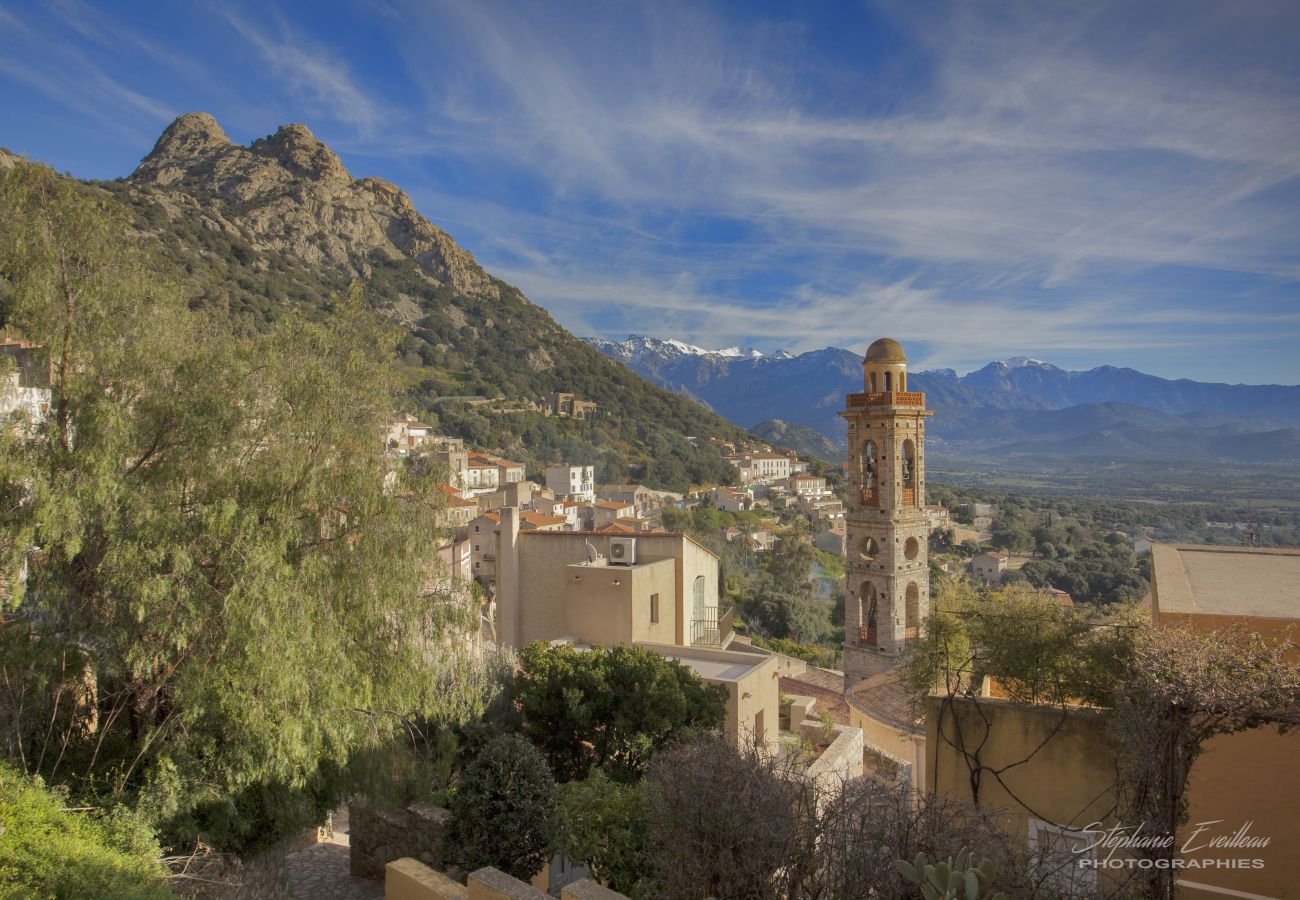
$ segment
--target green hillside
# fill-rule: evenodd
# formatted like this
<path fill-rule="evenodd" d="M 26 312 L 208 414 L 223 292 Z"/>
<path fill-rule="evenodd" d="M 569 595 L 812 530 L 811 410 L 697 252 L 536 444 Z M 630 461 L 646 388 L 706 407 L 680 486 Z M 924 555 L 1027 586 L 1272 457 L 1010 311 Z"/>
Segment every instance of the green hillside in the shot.
<path fill-rule="evenodd" d="M 408 387 L 407 409 L 445 432 L 528 464 L 530 473 L 558 460 L 597 465 L 600 480 L 635 479 L 656 487 L 684 490 L 694 483 L 727 482 L 733 471 L 706 437 L 736 438 L 742 431 L 699 405 L 654 386 L 567 332 L 516 288 L 487 274 L 445 234 L 427 222 L 396 187 L 376 179 L 352 180 L 332 153 L 302 126 L 287 126 L 248 149 L 230 144 L 212 118 L 195 113 L 177 120 L 131 178 L 83 184 L 85 189 L 121 205 L 154 253 L 161 276 L 181 283 L 194 306 L 222 311 L 235 332 L 261 331 L 290 309 L 306 310 L 311 317 L 330 315 L 331 299 L 355 279 L 363 282 L 368 302 L 404 332 L 399 357 L 393 360 Z M 599 413 L 586 422 L 546 416 L 534 407 L 556 390 L 599 403 Z M 502 403 L 472 407 L 446 398 L 465 396 L 501 397 Z"/>

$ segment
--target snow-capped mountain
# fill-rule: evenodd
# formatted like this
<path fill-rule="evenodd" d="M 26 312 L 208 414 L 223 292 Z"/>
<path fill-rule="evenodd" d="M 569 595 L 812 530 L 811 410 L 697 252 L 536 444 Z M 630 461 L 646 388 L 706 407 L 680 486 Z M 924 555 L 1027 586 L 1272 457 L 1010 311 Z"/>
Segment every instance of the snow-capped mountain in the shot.
<path fill-rule="evenodd" d="M 610 357 L 631 365 L 654 359 L 669 362 L 685 357 L 717 357 L 727 359 L 751 359 L 768 358 L 765 354 L 754 348 L 735 346 L 718 349 L 708 349 L 674 339 L 661 339 L 640 335 L 631 335 L 624 341 L 615 341 L 592 337 L 583 339 Z M 770 358 L 790 358 L 786 351 L 779 351 Z"/>
<path fill-rule="evenodd" d="M 1141 453 L 1181 446 L 1200 454 L 1212 452 L 1201 444 L 1222 440 L 1225 434 L 1261 433 L 1270 429 L 1292 434 L 1300 419 L 1300 387 L 1213 384 L 1160 378 L 1131 369 L 1103 366 L 1086 371 L 1069 371 L 1035 358 L 1013 357 L 962 375 L 950 369 L 916 371 L 908 383 L 924 393 L 937 415 L 928 428 L 941 441 L 989 447 L 1024 441 L 1080 441 L 1079 447 L 1095 446 L 1080 439 L 1095 432 L 1114 444 L 1113 437 L 1158 433 L 1160 440 L 1141 445 Z M 663 387 L 687 395 L 745 428 L 777 418 L 787 425 L 812 427 L 841 448 L 845 438 L 838 414 L 846 393 L 861 389 L 861 354 L 833 347 L 801 354 L 764 354 L 744 347 L 712 352 L 684 342 L 634 336 L 625 341 L 587 340 L 597 348 Z M 1263 458 L 1296 453 L 1287 442 L 1284 451 L 1266 451 Z M 1127 444 L 1115 452 L 1138 453 Z"/>

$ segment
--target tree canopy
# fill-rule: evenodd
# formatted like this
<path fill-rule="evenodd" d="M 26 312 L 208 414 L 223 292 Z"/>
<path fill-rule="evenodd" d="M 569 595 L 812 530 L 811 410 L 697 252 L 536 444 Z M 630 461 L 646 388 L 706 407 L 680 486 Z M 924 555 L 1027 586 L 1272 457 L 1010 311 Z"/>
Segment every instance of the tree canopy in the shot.
<path fill-rule="evenodd" d="M 706 684 L 688 667 L 633 644 L 582 651 L 567 645 L 551 646 L 536 641 L 523 650 L 514 694 L 523 716 L 523 733 L 541 750 L 559 781 L 581 780 L 597 767 L 621 782 L 636 780 L 655 751 L 676 736 L 695 730 L 719 729 L 725 720 L 726 687 Z"/>
<path fill-rule="evenodd" d="M 381 438 L 398 386 L 387 355 L 396 337 L 370 310 L 359 287 L 333 299 L 326 318 L 287 314 L 262 335 L 238 337 L 218 315 L 192 311 L 127 231 L 122 213 L 39 166 L 18 165 L 0 179 L 0 276 L 11 292 L 6 321 L 51 355 L 52 415 L 33 435 L 0 428 L 0 530 L 8 537 L 1 562 L 10 597 L 0 613 L 0 740 L 22 767 L 84 795 L 134 801 L 178 841 L 203 832 L 211 843 L 274 839 L 277 829 L 312 820 L 342 790 L 340 776 L 354 751 L 384 740 L 403 717 L 459 710 L 465 693 L 439 687 L 440 673 L 457 645 L 443 638 L 476 623 L 466 598 L 439 593 L 432 485 L 405 469 L 386 473 Z"/>

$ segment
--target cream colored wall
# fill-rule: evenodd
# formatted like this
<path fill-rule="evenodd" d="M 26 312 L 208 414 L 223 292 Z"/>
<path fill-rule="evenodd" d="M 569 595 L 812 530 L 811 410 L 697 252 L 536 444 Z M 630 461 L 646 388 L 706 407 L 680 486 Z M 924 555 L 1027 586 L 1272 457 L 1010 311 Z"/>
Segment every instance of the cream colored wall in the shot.
<path fill-rule="evenodd" d="M 1209 867 L 1186 877 L 1197 882 L 1273 898 L 1300 898 L 1290 876 L 1291 863 L 1300 844 L 1300 784 L 1295 775 L 1295 764 L 1300 758 L 1300 732 L 1280 736 L 1274 728 L 1264 728 L 1214 738 L 1194 764 L 1187 791 L 1189 824 L 1180 831 L 1179 844 L 1183 844 L 1195 823 L 1221 819 L 1229 834 L 1248 821 L 1251 835 L 1271 838 L 1269 847 L 1249 850 L 1249 857 L 1264 859 L 1264 868 L 1218 871 Z M 1300 629 L 1296 619 L 1267 618 L 1163 612 L 1160 608 L 1158 579 L 1153 579 L 1153 621 L 1161 627 L 1189 627 L 1203 635 L 1243 625 L 1269 640 L 1293 640 Z M 1196 899 L 1223 896 L 1210 892 L 1186 889 L 1178 895 Z M 1299 650 L 1290 653 L 1290 662 L 1296 663 Z M 1225 855 L 1221 849 L 1210 854 Z"/>
<path fill-rule="evenodd" d="M 1300 784 L 1294 771 L 1300 756 L 1300 732 L 1280 736 L 1275 729 L 1259 729 L 1215 738 L 1208 742 L 1206 751 L 1195 761 L 1188 787 L 1188 825 L 1179 830 L 1179 844 L 1184 846 L 1197 823 L 1220 820 L 1210 834 L 1232 834 L 1249 821 L 1249 835 L 1270 838 L 1269 846 L 1257 849 L 1224 851 L 1220 849 L 1185 855 L 1190 858 L 1248 857 L 1264 860 L 1263 869 L 1218 870 L 1209 868 L 1188 872 L 1185 877 L 1196 882 L 1223 887 L 1280 900 L 1300 897 L 1300 889 L 1294 882 L 1294 863 L 1300 843 Z M 1208 897 L 1217 895 L 1205 892 L 1185 892 L 1178 896 Z"/>
<path fill-rule="evenodd" d="M 696 576 L 703 575 L 705 579 L 705 606 L 720 606 L 719 567 L 717 557 L 694 542 L 688 540 L 683 542 L 681 571 L 679 575 L 678 608 L 677 612 L 678 628 L 675 642 L 684 645 L 688 644 L 693 601 L 693 587 Z"/>
<path fill-rule="evenodd" d="M 926 741 L 924 733 L 913 732 L 872 716 L 855 706 L 849 693 L 849 724 L 862 730 L 865 742 L 912 766 L 913 787 L 918 790 L 926 790 Z"/>
<path fill-rule="evenodd" d="M 384 900 L 467 900 L 469 893 L 467 887 L 434 870 L 413 858 L 403 858 L 388 863 L 385 869 L 384 888 Z"/>
<path fill-rule="evenodd" d="M 660 643 L 673 643 L 677 630 L 676 606 L 674 594 L 676 586 L 676 559 L 665 559 L 637 572 L 636 586 L 631 598 L 632 641 Z M 657 623 L 651 623 L 651 597 L 654 593 L 659 595 L 659 614 Z"/>
<path fill-rule="evenodd" d="M 945 707 L 944 698 L 931 696 L 926 702 L 926 745 L 929 792 L 971 801 L 970 768 L 956 747 L 958 722 L 965 747 L 981 745 L 981 764 L 995 769 L 1028 759 L 1002 773 L 1001 781 L 988 775 L 980 779 L 980 806 L 1004 810 L 1009 832 L 1021 841 L 1028 841 L 1029 806 L 1038 816 L 1059 825 L 1081 828 L 1104 818 L 1114 806 L 1114 754 L 1109 745 L 1104 712 L 1077 708 L 1063 714 L 1059 709 L 1019 705 L 996 699 L 980 699 L 978 710 L 973 701 L 958 699 Z M 944 737 L 940 737 L 940 719 Z"/>
<path fill-rule="evenodd" d="M 502 609 L 517 608 L 520 625 L 517 643 L 520 647 L 534 640 L 551 640 L 571 634 L 586 640 L 589 626 L 601 634 L 603 643 L 613 641 L 610 624 L 602 614 L 590 621 L 585 616 L 601 611 L 596 607 L 577 609 L 571 617 L 566 609 L 573 573 L 567 566 L 586 560 L 588 541 L 608 559 L 611 536 L 577 532 L 547 533 L 524 533 L 519 538 L 518 589 L 502 584 L 498 604 Z M 676 534 L 637 535 L 638 560 L 671 562 L 671 566 L 662 568 L 657 563 L 635 597 L 628 593 L 634 611 L 620 640 L 650 640 L 684 645 L 688 637 L 691 591 L 696 575 L 704 575 L 706 604 L 717 605 L 718 567 L 717 558 L 693 542 Z M 649 594 L 660 592 L 661 621 L 658 627 L 649 626 Z M 609 567 L 608 571 L 635 572 L 638 580 L 646 568 Z M 631 628 L 633 622 L 645 622 L 646 632 Z M 503 634 L 502 641 L 515 643 Z M 578 607 L 589 602 L 579 599 Z"/>
<path fill-rule="evenodd" d="M 567 565 L 566 569 L 564 606 L 566 626 L 563 634 L 574 635 L 583 642 L 610 645 L 635 641 L 671 642 L 676 629 L 673 613 L 673 592 L 675 584 L 675 560 L 670 558 L 651 561 L 633 567 Z M 651 594 L 659 593 L 660 620 L 657 624 L 650 621 Z"/>
<path fill-rule="evenodd" d="M 769 658 L 733 685 L 733 703 L 729 703 L 729 718 L 727 734 L 734 739 L 753 738 L 756 717 L 761 711 L 763 723 L 763 742 L 771 748 L 775 748 L 778 740 L 779 722 L 779 673 L 775 659 Z"/>

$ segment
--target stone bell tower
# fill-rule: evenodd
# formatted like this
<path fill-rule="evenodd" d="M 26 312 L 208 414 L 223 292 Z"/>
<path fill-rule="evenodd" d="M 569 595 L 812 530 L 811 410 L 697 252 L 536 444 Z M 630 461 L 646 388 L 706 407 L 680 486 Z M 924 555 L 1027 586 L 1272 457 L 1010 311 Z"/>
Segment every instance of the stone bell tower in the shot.
<path fill-rule="evenodd" d="M 928 416 L 923 393 L 907 391 L 907 359 L 899 342 L 885 337 L 871 344 L 863 361 L 864 391 L 846 396 L 846 409 L 838 414 L 847 421 L 849 494 L 846 515 L 846 576 L 844 665 L 846 690 L 859 681 L 896 665 L 899 652 L 915 637 L 929 610 L 928 557 L 928 521 L 925 515 L 924 427 Z"/>

